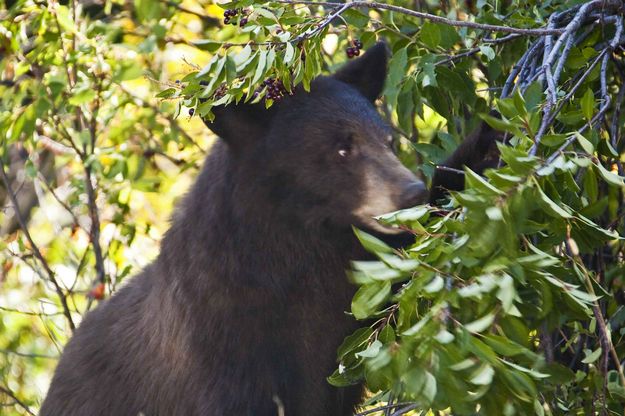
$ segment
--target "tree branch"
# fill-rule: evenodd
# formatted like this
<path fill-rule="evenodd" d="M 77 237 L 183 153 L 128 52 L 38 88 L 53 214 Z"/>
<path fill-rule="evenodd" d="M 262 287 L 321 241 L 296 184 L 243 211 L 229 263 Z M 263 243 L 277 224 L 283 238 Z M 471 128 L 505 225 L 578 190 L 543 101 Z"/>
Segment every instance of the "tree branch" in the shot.
<path fill-rule="evenodd" d="M 337 17 L 348 9 L 360 8 L 386 10 L 451 26 L 458 27 L 463 27 L 481 30 L 505 33 L 512 33 L 532 36 L 557 35 L 564 33 L 564 29 L 551 29 L 545 28 L 535 29 L 517 28 L 506 26 L 495 25 L 448 19 L 444 17 L 417 11 L 402 7 L 383 3 L 367 1 L 355 1 L 347 3 L 320 2 L 314 1 L 279 0 L 275 0 L 274 3 L 289 4 L 302 4 L 323 7 L 333 7 L 336 11 L 327 16 L 326 20 L 319 26 L 311 31 L 299 36 L 295 41 L 300 41 L 313 36 L 327 26 Z"/>

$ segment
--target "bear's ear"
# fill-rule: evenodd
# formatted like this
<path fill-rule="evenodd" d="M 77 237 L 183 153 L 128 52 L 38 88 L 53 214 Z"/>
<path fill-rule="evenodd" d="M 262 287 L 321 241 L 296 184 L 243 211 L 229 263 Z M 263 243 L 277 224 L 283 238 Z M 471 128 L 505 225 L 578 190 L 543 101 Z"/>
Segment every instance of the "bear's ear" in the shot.
<path fill-rule="evenodd" d="M 251 104 L 246 104 L 241 102 L 238 104 L 232 103 L 228 105 L 213 107 L 214 119 L 212 122 L 206 119 L 203 120 L 207 127 L 218 136 L 225 141 L 234 149 L 239 149 L 259 139 L 265 134 L 269 126 L 275 110 L 274 106 L 266 110 L 263 103 Z"/>
<path fill-rule="evenodd" d="M 352 61 L 343 66 L 333 77 L 338 80 L 353 86 L 357 89 L 369 100 L 373 102 L 381 95 L 384 85 L 387 72 L 388 48 L 384 42 L 378 42 L 374 46 L 367 50 L 363 56 Z"/>

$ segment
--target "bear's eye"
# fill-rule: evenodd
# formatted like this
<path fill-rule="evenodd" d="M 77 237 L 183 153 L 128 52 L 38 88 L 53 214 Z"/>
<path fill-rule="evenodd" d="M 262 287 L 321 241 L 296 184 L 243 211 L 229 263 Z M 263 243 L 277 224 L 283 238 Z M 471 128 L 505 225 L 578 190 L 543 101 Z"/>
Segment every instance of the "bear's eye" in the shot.
<path fill-rule="evenodd" d="M 338 147 L 338 153 L 339 157 L 343 158 L 347 158 L 352 152 L 353 144 L 353 140 L 351 136 L 350 136 L 345 139 L 341 140 Z"/>

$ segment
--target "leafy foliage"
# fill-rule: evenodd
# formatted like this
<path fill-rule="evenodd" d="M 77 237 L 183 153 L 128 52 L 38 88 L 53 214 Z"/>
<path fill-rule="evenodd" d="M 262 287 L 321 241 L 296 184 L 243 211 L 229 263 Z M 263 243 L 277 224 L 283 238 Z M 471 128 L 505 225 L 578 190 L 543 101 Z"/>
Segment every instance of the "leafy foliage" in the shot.
<path fill-rule="evenodd" d="M 354 263 L 349 276 L 358 287 L 350 312 L 364 324 L 338 350 L 338 368 L 328 381 L 338 386 L 365 380 L 371 394 L 366 409 L 388 414 L 435 411 L 457 414 L 621 414 L 625 403 L 625 379 L 620 361 L 625 355 L 625 297 L 623 293 L 622 153 L 623 50 L 621 46 L 622 8 L 612 2 L 592 2 L 570 36 L 554 47 L 569 22 L 575 22 L 580 2 L 482 1 L 459 4 L 396 1 L 364 4 L 242 0 L 218 5 L 201 2 L 114 1 L 106 2 L 0 2 L 0 125 L 3 171 L 17 196 L 30 186 L 37 190 L 39 210 L 19 209 L 29 232 L 8 228 L 2 256 L 5 293 L 1 294 L 0 385 L 13 414 L 26 414 L 39 403 L 59 349 L 83 313 L 147 260 L 144 248 L 152 246 L 166 227 L 166 218 L 153 214 L 168 209 L 182 190 L 175 185 L 196 169 L 208 141 L 198 116 L 211 119 L 213 106 L 242 101 L 272 103 L 283 95 L 308 89 L 313 78 L 342 64 L 360 43 L 363 51 L 382 38 L 393 52 L 381 108 L 394 126 L 397 152 L 405 163 L 429 179 L 465 136 L 483 121 L 506 135 L 499 147 L 501 165 L 482 174 L 464 169 L 465 188 L 437 206 L 424 206 L 385 215 L 379 220 L 415 233 L 415 245 L 399 252 L 359 230 L 355 233 L 378 260 Z M 52 170 L 43 162 L 54 160 Z"/>

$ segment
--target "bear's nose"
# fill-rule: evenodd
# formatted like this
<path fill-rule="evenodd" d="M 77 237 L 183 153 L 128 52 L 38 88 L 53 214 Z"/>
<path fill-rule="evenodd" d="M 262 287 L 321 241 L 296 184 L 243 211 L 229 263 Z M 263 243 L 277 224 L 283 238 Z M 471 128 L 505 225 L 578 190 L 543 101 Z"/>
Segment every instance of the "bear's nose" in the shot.
<path fill-rule="evenodd" d="M 423 182 L 419 181 L 413 181 L 406 185 L 403 190 L 401 195 L 400 200 L 401 209 L 409 208 L 423 203 L 427 200 L 427 190 Z"/>

